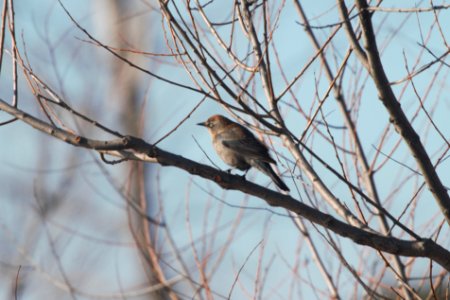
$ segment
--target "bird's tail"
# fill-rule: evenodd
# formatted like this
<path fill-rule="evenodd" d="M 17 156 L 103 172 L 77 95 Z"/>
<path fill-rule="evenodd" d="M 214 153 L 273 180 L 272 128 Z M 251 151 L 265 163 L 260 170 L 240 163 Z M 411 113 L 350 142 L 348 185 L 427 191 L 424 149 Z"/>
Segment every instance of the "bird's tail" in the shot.
<path fill-rule="evenodd" d="M 290 191 L 290 190 L 277 174 L 274 171 L 270 164 L 265 162 L 259 162 L 255 167 L 270 177 L 272 180 L 281 190 L 286 191 Z"/>

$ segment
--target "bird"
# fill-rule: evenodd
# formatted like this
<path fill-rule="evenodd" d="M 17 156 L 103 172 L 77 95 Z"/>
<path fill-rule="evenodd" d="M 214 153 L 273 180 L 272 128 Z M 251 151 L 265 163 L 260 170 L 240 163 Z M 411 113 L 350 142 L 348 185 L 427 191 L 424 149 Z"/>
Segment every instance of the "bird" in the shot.
<path fill-rule="evenodd" d="M 255 136 L 252 132 L 245 127 L 221 115 L 213 115 L 204 122 L 196 124 L 207 128 L 212 138 L 213 147 L 222 160 L 229 166 L 245 171 L 244 178 L 249 169 L 253 167 L 270 177 L 275 184 L 283 191 L 290 191 L 286 185 L 274 171 L 271 164 L 276 164 L 275 160 L 270 156 L 268 148 L 259 140 Z"/>

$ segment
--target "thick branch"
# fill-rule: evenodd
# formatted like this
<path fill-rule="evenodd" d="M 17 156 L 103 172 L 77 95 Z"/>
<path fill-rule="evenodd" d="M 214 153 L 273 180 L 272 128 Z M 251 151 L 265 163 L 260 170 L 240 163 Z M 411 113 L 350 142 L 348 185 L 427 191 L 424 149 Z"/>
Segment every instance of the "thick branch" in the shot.
<path fill-rule="evenodd" d="M 73 145 L 90 149 L 124 158 L 135 159 L 158 163 L 164 166 L 173 166 L 215 182 L 224 189 L 238 190 L 266 201 L 269 205 L 283 208 L 309 220 L 314 223 L 325 227 L 341 236 L 349 238 L 358 244 L 368 246 L 377 250 L 398 255 L 429 258 L 435 261 L 450 272 L 450 252 L 428 238 L 415 241 L 408 241 L 384 236 L 374 232 L 369 228 L 362 229 L 345 223 L 333 217 L 300 202 L 288 195 L 284 195 L 245 180 L 240 176 L 230 174 L 160 149 L 140 139 L 130 136 L 110 141 L 99 141 L 81 137 L 67 131 L 57 128 L 34 117 L 12 106 L 0 99 L 0 109 L 41 131 Z"/>
<path fill-rule="evenodd" d="M 402 137 L 410 150 L 420 169 L 430 190 L 437 202 L 446 219 L 447 223 L 450 224 L 450 198 L 437 173 L 421 141 L 419 136 L 404 113 L 390 85 L 387 77 L 384 71 L 377 47 L 376 40 L 371 20 L 371 13 L 367 10 L 368 6 L 365 0 L 357 0 L 356 3 L 360 13 L 360 20 L 363 31 L 363 35 L 369 66 L 369 71 L 376 85 L 378 92 L 378 96 L 386 108 L 390 115 L 390 120 L 394 125 L 396 130 Z"/>

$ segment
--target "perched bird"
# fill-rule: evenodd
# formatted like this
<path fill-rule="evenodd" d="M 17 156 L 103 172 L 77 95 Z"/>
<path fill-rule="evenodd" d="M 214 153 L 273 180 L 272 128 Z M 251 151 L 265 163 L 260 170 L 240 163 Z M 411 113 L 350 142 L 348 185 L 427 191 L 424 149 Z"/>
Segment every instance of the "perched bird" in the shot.
<path fill-rule="evenodd" d="M 196 124 L 207 127 L 212 139 L 213 145 L 217 153 L 225 163 L 233 167 L 246 171 L 253 167 L 268 175 L 279 188 L 285 191 L 289 191 L 289 189 L 283 181 L 276 174 L 270 164 L 276 164 L 269 154 L 268 148 L 253 135 L 248 129 L 237 123 L 236 123 L 221 115 L 214 115 L 204 122 Z"/>

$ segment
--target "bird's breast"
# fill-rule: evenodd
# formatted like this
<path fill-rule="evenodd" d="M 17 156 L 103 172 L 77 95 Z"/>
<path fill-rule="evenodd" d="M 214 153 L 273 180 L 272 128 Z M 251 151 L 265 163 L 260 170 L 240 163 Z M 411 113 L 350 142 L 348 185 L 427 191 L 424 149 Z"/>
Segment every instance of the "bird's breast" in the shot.
<path fill-rule="evenodd" d="M 213 145 L 217 153 L 224 162 L 228 165 L 237 168 L 241 170 L 246 170 L 250 167 L 242 156 L 237 152 L 227 147 L 222 143 L 222 139 L 218 138 L 214 139 L 213 140 Z"/>

